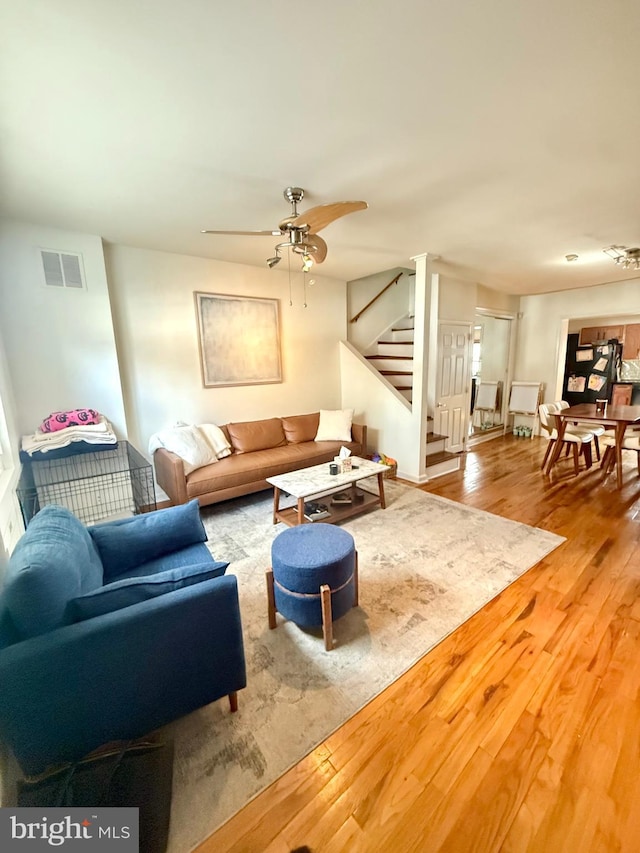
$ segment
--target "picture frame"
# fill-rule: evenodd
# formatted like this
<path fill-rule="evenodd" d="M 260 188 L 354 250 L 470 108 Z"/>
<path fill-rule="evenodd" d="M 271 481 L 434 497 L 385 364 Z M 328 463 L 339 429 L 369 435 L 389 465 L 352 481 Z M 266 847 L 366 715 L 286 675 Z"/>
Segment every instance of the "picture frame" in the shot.
<path fill-rule="evenodd" d="M 202 381 L 205 388 L 282 383 L 282 367 L 280 333 L 280 300 L 276 299 L 194 291 Z"/>

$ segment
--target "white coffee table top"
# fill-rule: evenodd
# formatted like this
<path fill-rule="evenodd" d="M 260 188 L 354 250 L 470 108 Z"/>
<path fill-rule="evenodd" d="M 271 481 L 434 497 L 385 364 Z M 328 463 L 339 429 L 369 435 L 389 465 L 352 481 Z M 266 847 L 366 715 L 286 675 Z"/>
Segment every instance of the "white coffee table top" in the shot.
<path fill-rule="evenodd" d="M 281 490 L 297 498 L 305 498 L 327 490 L 351 484 L 364 478 L 388 471 L 388 466 L 358 457 L 353 456 L 351 462 L 359 467 L 348 472 L 332 475 L 328 472 L 330 463 L 322 463 L 318 465 L 266 478 L 267 482 Z"/>

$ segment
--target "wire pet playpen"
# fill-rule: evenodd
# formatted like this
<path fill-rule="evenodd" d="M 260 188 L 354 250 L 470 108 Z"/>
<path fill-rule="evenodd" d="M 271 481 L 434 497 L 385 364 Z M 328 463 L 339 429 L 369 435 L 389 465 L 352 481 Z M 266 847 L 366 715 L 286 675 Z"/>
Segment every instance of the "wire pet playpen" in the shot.
<path fill-rule="evenodd" d="M 43 505 L 54 504 L 65 506 L 85 524 L 118 517 L 124 517 L 156 509 L 153 467 L 128 441 L 120 441 L 115 447 L 71 454 L 63 458 L 30 460 L 24 462 L 17 492 L 25 527 Z"/>

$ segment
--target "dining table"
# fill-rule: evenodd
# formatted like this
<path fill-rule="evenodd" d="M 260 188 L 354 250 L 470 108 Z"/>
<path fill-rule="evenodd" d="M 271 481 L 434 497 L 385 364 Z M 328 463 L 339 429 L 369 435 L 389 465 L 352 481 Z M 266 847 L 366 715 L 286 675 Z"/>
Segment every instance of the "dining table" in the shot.
<path fill-rule="evenodd" d="M 622 488 L 622 448 L 627 427 L 634 424 L 640 424 L 640 405 L 598 405 L 594 403 L 581 403 L 561 410 L 552 414 L 556 421 L 557 439 L 547 465 L 547 473 L 549 473 L 558 459 L 562 449 L 564 434 L 569 423 L 584 423 L 593 422 L 614 428 L 615 444 L 616 481 L 618 490 Z"/>

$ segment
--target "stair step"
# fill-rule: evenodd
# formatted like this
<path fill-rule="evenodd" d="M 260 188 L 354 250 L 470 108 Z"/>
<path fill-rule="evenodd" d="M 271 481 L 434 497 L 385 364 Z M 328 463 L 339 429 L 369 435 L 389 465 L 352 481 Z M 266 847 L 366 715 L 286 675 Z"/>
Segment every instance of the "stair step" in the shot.
<path fill-rule="evenodd" d="M 379 355 L 387 355 L 391 356 L 402 355 L 406 357 L 413 357 L 414 347 L 412 342 L 378 342 L 376 348 L 376 353 Z"/>
<path fill-rule="evenodd" d="M 400 376 L 413 376 L 413 371 L 396 370 L 384 369 L 379 371 L 382 375 L 387 376 L 391 375 Z"/>
<path fill-rule="evenodd" d="M 427 468 L 434 466 L 446 461 L 455 460 L 459 461 L 458 455 L 447 451 L 442 451 L 439 453 L 433 454 L 426 456 L 426 464 Z"/>
<path fill-rule="evenodd" d="M 431 432 L 427 432 L 426 439 L 427 443 L 431 443 L 443 440 L 447 440 L 449 436 L 445 435 L 438 434 Z"/>
<path fill-rule="evenodd" d="M 396 320 L 392 330 L 402 330 L 409 329 L 413 330 L 415 325 L 415 315 L 408 315 L 404 317 Z"/>
<path fill-rule="evenodd" d="M 365 358 L 371 360 L 401 360 L 410 361 L 414 358 L 409 355 L 391 355 L 377 354 L 375 355 L 366 355 Z"/>
<path fill-rule="evenodd" d="M 392 336 L 392 340 L 396 342 L 404 342 L 413 343 L 414 339 L 414 329 L 392 329 L 390 331 Z"/>
<path fill-rule="evenodd" d="M 453 454 L 447 454 L 447 458 L 437 463 L 433 463 L 433 457 L 429 457 L 429 461 L 426 471 L 427 478 L 430 480 L 447 474 L 457 472 L 460 468 L 460 458 Z"/>

